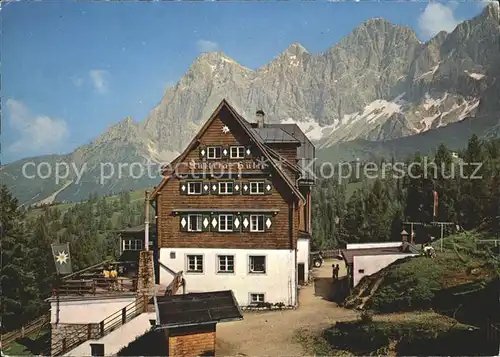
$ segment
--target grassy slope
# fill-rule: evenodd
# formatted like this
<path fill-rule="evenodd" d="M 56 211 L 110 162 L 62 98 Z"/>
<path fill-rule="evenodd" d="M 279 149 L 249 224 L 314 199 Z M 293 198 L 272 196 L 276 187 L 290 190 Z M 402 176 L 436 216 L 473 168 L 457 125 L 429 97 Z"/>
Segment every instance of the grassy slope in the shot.
<path fill-rule="evenodd" d="M 345 302 L 346 307 L 357 308 L 363 307 L 381 312 L 391 312 L 432 308 L 437 295 L 444 291 L 461 286 L 467 286 L 471 289 L 483 287 L 483 283 L 488 282 L 497 277 L 497 272 L 494 268 L 496 261 L 478 240 L 484 238 L 480 233 L 463 233 L 443 239 L 443 252 L 440 251 L 440 241 L 434 243 L 437 255 L 435 259 L 421 256 L 403 259 L 394 263 L 373 275 L 363 278 Z"/>

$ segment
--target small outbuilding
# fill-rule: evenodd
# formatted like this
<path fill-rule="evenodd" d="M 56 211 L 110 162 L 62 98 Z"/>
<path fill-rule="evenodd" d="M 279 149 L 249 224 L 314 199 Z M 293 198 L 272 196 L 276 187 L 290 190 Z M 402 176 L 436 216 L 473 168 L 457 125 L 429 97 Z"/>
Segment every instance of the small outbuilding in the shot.
<path fill-rule="evenodd" d="M 155 328 L 164 330 L 164 335 L 167 341 L 167 350 L 165 355 L 178 357 L 191 356 L 215 356 L 216 330 L 216 323 L 244 319 L 232 290 L 211 292 L 192 293 L 181 295 L 162 296 L 157 298 L 157 305 L 159 322 Z"/>

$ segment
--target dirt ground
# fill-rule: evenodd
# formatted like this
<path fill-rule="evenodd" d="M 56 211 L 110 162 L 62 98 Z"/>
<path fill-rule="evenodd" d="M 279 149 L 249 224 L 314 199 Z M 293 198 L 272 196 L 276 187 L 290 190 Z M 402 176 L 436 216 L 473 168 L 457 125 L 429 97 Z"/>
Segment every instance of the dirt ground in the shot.
<path fill-rule="evenodd" d="M 245 312 L 243 321 L 237 321 L 217 324 L 217 344 L 216 355 L 221 356 L 237 355 L 262 356 L 304 355 L 306 353 L 298 342 L 294 341 L 293 336 L 296 330 L 303 328 L 313 331 L 318 331 L 332 325 L 337 321 L 350 320 L 359 316 L 356 312 L 342 308 L 332 301 L 334 294 L 332 280 L 332 263 L 339 264 L 340 268 L 340 276 L 345 276 L 346 272 L 343 261 L 337 260 L 326 260 L 321 268 L 313 268 L 313 275 L 315 283 L 301 288 L 299 294 L 299 307 L 295 310 L 260 312 Z"/>

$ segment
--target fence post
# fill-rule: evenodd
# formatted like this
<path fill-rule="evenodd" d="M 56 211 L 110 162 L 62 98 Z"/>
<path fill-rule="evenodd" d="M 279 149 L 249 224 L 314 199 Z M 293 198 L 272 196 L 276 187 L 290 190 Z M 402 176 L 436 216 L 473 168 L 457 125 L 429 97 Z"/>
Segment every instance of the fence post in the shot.
<path fill-rule="evenodd" d="M 121 312 L 122 320 L 122 325 L 126 323 L 126 307 L 124 307 Z"/>
<path fill-rule="evenodd" d="M 104 337 L 104 320 L 99 323 L 100 327 L 100 333 L 101 337 Z"/>
<path fill-rule="evenodd" d="M 93 325 L 89 324 L 87 326 L 87 338 L 89 341 L 92 337 L 92 326 Z"/>
<path fill-rule="evenodd" d="M 64 353 L 66 350 L 66 338 L 65 336 L 62 340 L 62 352 Z"/>

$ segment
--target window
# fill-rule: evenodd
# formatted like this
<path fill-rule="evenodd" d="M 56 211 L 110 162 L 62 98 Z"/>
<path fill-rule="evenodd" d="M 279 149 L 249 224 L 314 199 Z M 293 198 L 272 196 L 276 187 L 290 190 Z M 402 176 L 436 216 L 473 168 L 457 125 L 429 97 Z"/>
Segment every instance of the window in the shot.
<path fill-rule="evenodd" d="M 188 182 L 188 194 L 191 195 L 200 195 L 202 192 L 202 182 Z"/>
<path fill-rule="evenodd" d="M 124 251 L 127 250 L 138 251 L 142 250 L 143 246 L 143 241 L 141 240 L 134 239 L 130 239 L 128 240 L 123 240 L 122 245 L 123 245 L 123 249 Z"/>
<path fill-rule="evenodd" d="M 265 265 L 266 261 L 266 257 L 264 256 L 250 256 L 250 265 L 249 269 L 250 273 L 264 273 L 266 272 Z"/>
<path fill-rule="evenodd" d="M 233 215 L 219 215 L 219 232 L 229 232 L 233 231 Z"/>
<path fill-rule="evenodd" d="M 188 231 L 191 232 L 201 232 L 202 230 L 202 226 L 201 222 L 202 220 L 202 216 L 200 215 L 188 215 Z"/>
<path fill-rule="evenodd" d="M 219 194 L 233 194 L 233 182 L 219 182 Z"/>
<path fill-rule="evenodd" d="M 222 152 L 221 147 L 208 147 L 207 150 L 207 155 L 208 159 L 220 159 L 222 156 Z"/>
<path fill-rule="evenodd" d="M 263 232 L 264 230 L 264 215 L 250 215 L 250 231 L 253 232 Z"/>
<path fill-rule="evenodd" d="M 264 182 L 250 182 L 250 194 L 264 194 Z"/>
<path fill-rule="evenodd" d="M 222 256 L 218 256 L 218 272 L 221 273 L 233 273 L 234 271 L 234 256 L 226 255 L 220 255 Z"/>
<path fill-rule="evenodd" d="M 244 158 L 245 154 L 245 147 L 243 146 L 232 146 L 234 147 L 230 147 L 230 158 Z"/>
<path fill-rule="evenodd" d="M 265 294 L 259 293 L 253 293 L 251 294 L 250 295 L 250 303 L 253 304 L 261 303 L 265 302 L 264 295 Z"/>
<path fill-rule="evenodd" d="M 358 273 L 363 274 L 364 274 L 364 269 L 360 269 L 359 268 Z"/>
<path fill-rule="evenodd" d="M 187 272 L 191 272 L 202 273 L 203 271 L 203 256 L 201 255 L 189 255 L 187 256 L 188 262 Z"/>
<path fill-rule="evenodd" d="M 174 252 L 170 252 L 170 259 L 175 259 L 176 257 L 176 253 Z"/>

